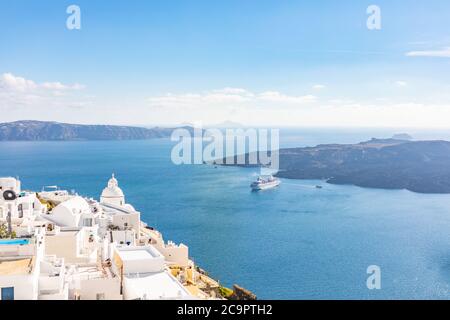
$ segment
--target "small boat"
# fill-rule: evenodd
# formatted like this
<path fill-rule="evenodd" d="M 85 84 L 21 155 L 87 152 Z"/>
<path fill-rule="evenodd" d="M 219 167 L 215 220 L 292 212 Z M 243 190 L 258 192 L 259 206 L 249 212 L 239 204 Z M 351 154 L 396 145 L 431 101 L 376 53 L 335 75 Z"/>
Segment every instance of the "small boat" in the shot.
<path fill-rule="evenodd" d="M 272 176 L 265 177 L 259 176 L 257 180 L 250 185 L 251 189 L 255 191 L 263 190 L 273 188 L 279 186 L 281 182 L 280 180 Z"/>
<path fill-rule="evenodd" d="M 316 185 L 317 190 L 318 189 L 322 189 L 323 187 L 319 185 Z"/>

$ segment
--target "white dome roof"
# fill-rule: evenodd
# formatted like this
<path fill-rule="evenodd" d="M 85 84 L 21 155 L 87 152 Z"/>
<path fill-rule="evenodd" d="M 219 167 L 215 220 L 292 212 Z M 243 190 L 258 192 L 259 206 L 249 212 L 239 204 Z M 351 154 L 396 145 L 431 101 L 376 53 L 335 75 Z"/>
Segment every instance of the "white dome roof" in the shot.
<path fill-rule="evenodd" d="M 104 188 L 104 189 L 101 196 L 104 197 L 110 198 L 111 197 L 122 197 L 124 196 L 123 191 L 118 187 L 113 187 L 115 188 L 106 187 L 108 188 Z"/>
<path fill-rule="evenodd" d="M 128 204 L 125 204 L 124 206 L 127 210 L 131 211 L 135 211 L 135 209 L 132 205 Z"/>
<path fill-rule="evenodd" d="M 90 207 L 86 200 L 79 196 L 75 196 L 66 201 L 62 202 L 53 209 L 50 215 L 45 217 L 46 218 L 60 226 L 67 227 L 75 227 L 79 226 L 79 222 L 82 215 L 91 213 Z"/>
<path fill-rule="evenodd" d="M 119 189 L 118 183 L 113 174 L 111 178 L 108 182 L 108 186 L 105 188 L 103 190 L 101 197 L 106 198 L 123 198 L 124 196 L 123 192 L 120 187 Z"/>
<path fill-rule="evenodd" d="M 53 211 L 54 213 L 59 212 L 59 211 L 64 212 L 64 211 L 71 214 L 76 214 L 87 213 L 91 212 L 89 205 L 86 200 L 79 196 L 76 196 L 72 198 L 59 204 L 55 207 Z"/>
<path fill-rule="evenodd" d="M 107 188 L 103 189 L 102 196 L 104 198 L 116 198 L 123 197 L 123 190 L 118 187 L 114 188 Z"/>

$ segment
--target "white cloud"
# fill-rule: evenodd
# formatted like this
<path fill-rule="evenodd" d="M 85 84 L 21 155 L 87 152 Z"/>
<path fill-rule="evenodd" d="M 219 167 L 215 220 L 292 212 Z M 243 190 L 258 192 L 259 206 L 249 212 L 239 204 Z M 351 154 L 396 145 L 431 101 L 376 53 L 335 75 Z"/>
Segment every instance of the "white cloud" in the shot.
<path fill-rule="evenodd" d="M 79 84 L 67 85 L 63 84 L 60 82 L 45 82 L 40 86 L 43 88 L 53 90 L 81 90 L 85 88 L 84 86 Z"/>
<path fill-rule="evenodd" d="M 328 100 L 328 103 L 336 105 L 351 104 L 355 103 L 354 102 L 354 101 L 350 99 L 346 99 L 334 98 L 336 99 L 332 99 Z"/>
<path fill-rule="evenodd" d="M 80 123 L 100 123 L 141 125 L 145 124 L 164 125 L 176 125 L 182 123 L 203 123 L 204 125 L 221 123 L 226 119 L 249 126 L 269 126 L 273 127 L 288 126 L 358 127 L 365 126 L 396 127 L 449 127 L 450 111 L 450 103 L 445 103 L 449 99 L 422 100 L 411 95 L 411 101 L 405 101 L 401 98 L 363 98 L 339 96 L 320 99 L 311 94 L 288 94 L 276 90 L 258 91 L 229 87 L 222 89 L 191 93 L 156 95 L 146 100 L 139 100 L 128 97 L 121 99 L 115 95 L 98 97 L 89 97 L 76 90 L 76 85 L 69 85 L 57 82 L 40 83 L 10 74 L 2 74 L 0 78 L 0 109 L 3 115 L 2 121 L 10 121 L 20 119 L 36 119 Z M 403 87 L 408 84 L 402 79 L 385 83 L 382 85 Z"/>
<path fill-rule="evenodd" d="M 313 85 L 312 88 L 315 90 L 321 90 L 326 88 L 326 86 L 321 84 L 315 84 L 317 85 Z"/>
<path fill-rule="evenodd" d="M 74 92 L 83 89 L 85 86 L 78 84 L 69 85 L 58 82 L 48 82 L 38 83 L 29 79 L 9 73 L 4 73 L 0 75 L 0 107 L 5 108 L 15 108 L 19 106 L 23 107 L 25 106 L 34 107 L 38 109 L 56 106 L 64 106 L 69 104 L 74 100 L 80 99 L 78 97 L 73 95 Z"/>
<path fill-rule="evenodd" d="M 22 91 L 22 92 L 42 89 L 63 91 L 64 90 L 80 90 L 85 88 L 84 86 L 79 84 L 67 85 L 60 82 L 46 82 L 39 84 L 32 80 L 26 79 L 22 77 L 13 75 L 12 73 L 5 73 L 0 76 L 0 89 L 14 91 Z"/>
<path fill-rule="evenodd" d="M 32 90 L 37 88 L 37 84 L 33 81 L 32 80 L 28 80 L 22 77 L 17 77 L 10 73 L 4 73 L 0 78 L 0 89 L 6 90 L 23 91 Z"/>
<path fill-rule="evenodd" d="M 245 89 L 239 88 L 223 88 L 225 89 L 214 90 L 201 93 L 173 94 L 170 93 L 163 96 L 157 96 L 149 98 L 148 101 L 152 106 L 167 107 L 181 106 L 194 108 L 199 107 L 249 107 L 264 106 L 276 104 L 285 105 L 301 105 L 315 102 L 318 99 L 312 95 L 295 96 L 283 94 L 277 91 L 267 91 L 259 93 L 254 93 Z"/>
<path fill-rule="evenodd" d="M 407 82 L 399 80 L 400 81 L 396 81 L 395 84 L 395 86 L 400 87 L 406 87 L 408 85 Z"/>
<path fill-rule="evenodd" d="M 278 103 L 293 104 L 302 105 L 300 104 L 312 103 L 316 101 L 318 99 L 313 95 L 295 96 L 291 96 L 283 94 L 277 91 L 267 91 L 260 94 L 255 98 L 260 101 L 266 101 Z"/>
<path fill-rule="evenodd" d="M 187 122 L 209 124 L 219 123 L 226 119 L 249 126 L 278 126 L 361 127 L 448 127 L 448 120 L 450 116 L 450 104 L 440 103 L 429 103 L 412 100 L 414 102 L 397 99 L 374 99 L 362 100 L 339 97 L 320 100 L 314 95 L 290 95 L 276 91 L 253 92 L 245 89 L 210 90 L 202 93 L 177 94 L 149 98 L 150 106 L 160 106 L 161 108 L 142 109 L 141 114 L 151 114 L 152 118 L 168 123 L 174 124 Z M 408 85 L 404 79 L 392 82 L 394 86 L 404 87 Z"/>
<path fill-rule="evenodd" d="M 226 88 L 215 90 L 213 90 L 213 92 L 218 93 L 229 94 L 248 95 L 253 95 L 252 93 L 245 89 L 239 88 L 226 87 Z"/>
<path fill-rule="evenodd" d="M 450 58 L 450 47 L 445 48 L 440 50 L 434 50 L 414 51 L 408 52 L 407 51 L 406 56 L 413 57 L 433 57 Z"/>
<path fill-rule="evenodd" d="M 447 119 L 450 119 L 450 104 L 431 104 L 411 102 L 405 101 L 406 102 L 388 103 L 364 103 L 338 106 L 334 105 L 329 105 L 321 107 L 319 111 L 310 114 L 309 119 L 311 124 L 319 126 L 339 126 L 350 127 L 354 126 L 359 127 L 363 126 L 372 127 L 406 127 L 429 128 L 449 128 Z"/>
<path fill-rule="evenodd" d="M 275 90 L 256 92 L 240 88 L 224 88 L 224 89 L 205 91 L 200 93 L 168 94 L 161 96 L 150 97 L 147 101 L 147 106 L 151 107 L 141 111 L 141 114 L 151 114 L 153 119 L 158 119 L 162 123 L 174 124 L 187 122 L 192 123 L 214 124 L 223 122 L 223 118 L 238 122 L 252 125 L 258 123 L 264 124 L 267 120 L 272 121 L 276 120 L 277 116 L 281 114 L 290 114 L 297 109 L 312 108 L 317 107 L 317 98 L 313 95 L 288 95 Z"/>

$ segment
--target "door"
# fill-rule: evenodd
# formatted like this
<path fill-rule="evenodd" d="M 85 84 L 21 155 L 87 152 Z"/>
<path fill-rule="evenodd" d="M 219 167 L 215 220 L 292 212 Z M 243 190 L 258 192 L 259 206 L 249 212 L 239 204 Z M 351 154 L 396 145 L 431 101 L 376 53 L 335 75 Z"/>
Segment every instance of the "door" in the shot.
<path fill-rule="evenodd" d="M 1 300 L 14 300 L 14 287 L 6 287 L 1 289 Z"/>

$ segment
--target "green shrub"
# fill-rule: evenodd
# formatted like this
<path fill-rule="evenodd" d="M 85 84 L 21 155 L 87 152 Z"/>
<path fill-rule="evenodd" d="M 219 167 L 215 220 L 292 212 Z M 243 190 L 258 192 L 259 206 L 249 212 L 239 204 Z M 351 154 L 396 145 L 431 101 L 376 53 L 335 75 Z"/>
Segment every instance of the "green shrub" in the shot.
<path fill-rule="evenodd" d="M 233 294 L 233 290 L 230 289 L 222 286 L 220 286 L 219 289 L 219 293 L 220 293 L 222 297 L 227 298 L 228 298 Z"/>

